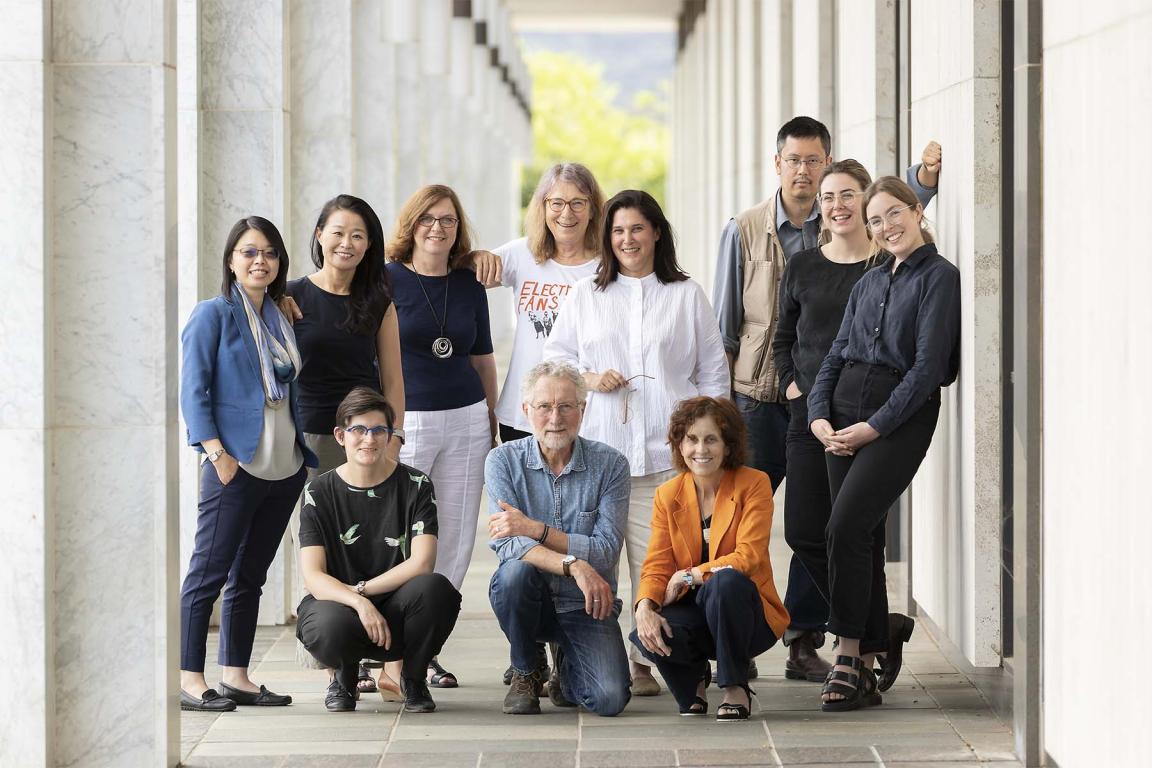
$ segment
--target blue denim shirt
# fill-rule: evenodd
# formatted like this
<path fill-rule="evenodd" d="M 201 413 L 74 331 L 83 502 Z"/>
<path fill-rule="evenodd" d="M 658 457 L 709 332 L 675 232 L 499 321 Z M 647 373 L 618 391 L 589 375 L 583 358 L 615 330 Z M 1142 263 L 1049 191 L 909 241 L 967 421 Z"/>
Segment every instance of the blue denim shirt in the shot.
<path fill-rule="evenodd" d="M 607 581 L 615 596 L 617 589 L 617 566 L 624 538 L 631 484 L 629 465 L 623 454 L 606 444 L 578 437 L 575 442 L 571 459 L 559 476 L 554 475 L 540 453 L 535 436 L 502 444 L 489 453 L 485 465 L 485 480 L 491 515 L 500 512 L 499 502 L 504 501 L 534 520 L 542 522 L 568 535 L 568 553 L 587 562 Z M 584 609 L 586 599 L 573 578 L 554 575 L 549 583 L 556 609 L 560 613 Z M 502 562 L 522 558 L 532 548 L 540 545 L 531 537 L 517 536 L 492 539 L 490 545 Z"/>

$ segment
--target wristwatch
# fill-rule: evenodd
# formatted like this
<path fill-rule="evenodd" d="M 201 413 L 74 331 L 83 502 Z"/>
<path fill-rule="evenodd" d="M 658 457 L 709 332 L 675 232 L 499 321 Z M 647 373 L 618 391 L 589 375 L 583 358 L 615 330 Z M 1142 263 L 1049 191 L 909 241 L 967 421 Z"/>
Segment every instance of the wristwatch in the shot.
<path fill-rule="evenodd" d="M 569 554 L 562 560 L 563 574 L 566 577 L 571 577 L 570 567 L 577 561 L 576 556 Z"/>
<path fill-rule="evenodd" d="M 694 585 L 694 579 L 690 570 L 685 570 L 682 575 L 681 579 L 687 588 L 691 589 Z"/>
<path fill-rule="evenodd" d="M 207 458 L 209 462 L 214 463 L 226 453 L 226 449 L 222 448 L 208 454 Z"/>
<path fill-rule="evenodd" d="M 402 447 L 405 443 L 406 436 L 403 428 L 394 428 L 392 433 L 394 437 L 398 438 Z"/>
<path fill-rule="evenodd" d="M 365 590 L 366 582 L 362 580 L 357 583 L 355 588 L 357 593 L 361 596 L 365 596 Z"/>

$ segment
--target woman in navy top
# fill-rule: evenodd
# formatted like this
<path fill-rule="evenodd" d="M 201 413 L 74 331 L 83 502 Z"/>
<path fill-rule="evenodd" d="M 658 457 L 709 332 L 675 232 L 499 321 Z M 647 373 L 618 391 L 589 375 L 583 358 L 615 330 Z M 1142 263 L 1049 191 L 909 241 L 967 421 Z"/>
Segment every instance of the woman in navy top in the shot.
<path fill-rule="evenodd" d="M 435 571 L 446 576 L 459 591 L 468 567 L 474 543 L 486 455 L 496 436 L 497 381 L 485 291 L 471 270 L 456 267 L 472 250 L 470 228 L 455 192 L 445 185 L 427 185 L 416 192 L 402 207 L 387 248 L 394 303 L 398 316 L 406 407 L 406 440 L 400 455 L 401 462 L 424 471 L 432 481 L 436 493 L 439 533 Z M 455 687 L 458 681 L 432 660 L 429 684 L 435 687 Z"/>
<path fill-rule="evenodd" d="M 923 225 L 923 210 L 913 191 L 901 180 L 891 176 L 879 179 L 865 190 L 864 207 L 872 238 L 889 256 L 879 267 L 865 274 L 852 290 L 840 328 L 809 395 L 808 406 L 811 432 L 825 445 L 833 505 L 826 531 L 830 596 L 829 630 L 840 637 L 836 665 L 822 692 L 824 711 L 838 711 L 881 702 L 871 680 L 872 657 L 885 653 L 881 685 L 890 686 L 900 669 L 901 645 L 911 631 L 910 623 L 899 626 L 894 638 L 890 634 L 884 574 L 884 527 L 887 511 L 910 484 L 932 440 L 940 404 L 939 389 L 955 381 L 959 368 L 961 299 L 959 270 L 940 255 Z"/>
<path fill-rule="evenodd" d="M 198 303 L 183 331 L 180 403 L 190 445 L 207 456 L 201 467 L 199 509 L 194 548 L 181 593 L 181 707 L 188 710 L 225 711 L 240 705 L 273 706 L 291 704 L 291 697 L 274 694 L 250 681 L 248 673 L 262 586 L 304 483 L 306 466 L 315 466 L 316 458 L 304 443 L 297 407 L 295 381 L 301 366 L 292 328 L 275 304 L 284 292 L 289 265 L 281 234 L 269 220 L 251 215 L 236 222 L 224 247 L 221 296 Z M 208 687 L 204 677 L 206 640 L 212 607 L 224 587 L 220 624 L 219 663 L 223 669 L 221 691 Z"/>

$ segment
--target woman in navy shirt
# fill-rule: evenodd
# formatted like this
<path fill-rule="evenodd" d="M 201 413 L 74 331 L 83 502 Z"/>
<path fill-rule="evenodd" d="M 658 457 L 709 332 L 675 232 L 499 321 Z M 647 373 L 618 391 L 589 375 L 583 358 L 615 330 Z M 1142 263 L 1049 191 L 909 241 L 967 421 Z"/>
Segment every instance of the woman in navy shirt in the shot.
<path fill-rule="evenodd" d="M 840 638 L 836 665 L 821 693 L 824 711 L 842 711 L 880 702 L 870 668 L 875 655 L 885 653 L 881 686 L 890 686 L 899 670 L 900 644 L 890 645 L 884 566 L 884 528 L 887 511 L 910 484 L 932 440 L 940 404 L 939 389 L 955 381 L 960 361 L 960 271 L 938 253 L 930 234 L 923 227 L 923 209 L 914 193 L 903 181 L 891 176 L 878 179 L 864 192 L 865 219 L 873 239 L 888 257 L 879 267 L 865 274 L 852 290 L 840 328 L 808 397 L 810 430 L 825 445 L 833 505 L 826 532 L 830 597 L 829 630 Z"/>
<path fill-rule="evenodd" d="M 406 438 L 399 460 L 428 474 L 436 491 L 439 533 L 435 571 L 446 576 L 459 591 L 468 567 L 474 543 L 486 455 L 493 444 L 497 428 L 494 413 L 497 396 L 497 381 L 485 291 L 471 270 L 456 267 L 472 250 L 470 229 L 456 193 L 445 185 L 427 185 L 416 192 L 402 207 L 387 248 L 394 303 L 398 315 L 406 409 Z M 456 687 L 457 679 L 432 659 L 429 684 L 435 687 Z"/>

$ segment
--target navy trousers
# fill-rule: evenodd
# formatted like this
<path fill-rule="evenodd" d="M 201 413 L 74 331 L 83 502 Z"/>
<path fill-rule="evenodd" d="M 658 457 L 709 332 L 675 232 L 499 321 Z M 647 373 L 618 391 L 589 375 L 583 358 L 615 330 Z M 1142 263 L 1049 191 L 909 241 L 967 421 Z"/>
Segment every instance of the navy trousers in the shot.
<path fill-rule="evenodd" d="M 221 666 L 247 667 L 250 660 L 258 613 L 259 600 L 268 569 L 278 549 L 306 477 L 304 465 L 290 478 L 276 481 L 260 480 L 240 468 L 227 486 L 221 484 L 213 464 L 205 461 L 201 468 L 199 513 L 194 548 L 181 593 L 181 670 L 193 672 L 204 672 L 207 632 L 213 605 L 223 589 L 218 661 Z"/>

